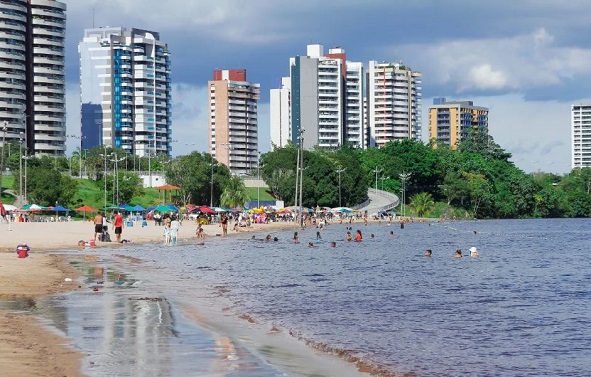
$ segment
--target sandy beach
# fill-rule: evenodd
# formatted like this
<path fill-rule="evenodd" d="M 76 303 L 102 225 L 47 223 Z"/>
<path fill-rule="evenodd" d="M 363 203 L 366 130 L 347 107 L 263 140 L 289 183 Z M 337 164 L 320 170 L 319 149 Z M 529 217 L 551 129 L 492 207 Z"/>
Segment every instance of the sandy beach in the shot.
<path fill-rule="evenodd" d="M 51 253 L 66 250 L 78 250 L 82 253 L 92 254 L 93 247 L 78 247 L 78 240 L 90 241 L 94 236 L 92 223 L 85 221 L 71 222 L 43 222 L 0 224 L 0 286 L 0 300 L 24 299 L 63 292 L 80 288 L 76 281 L 77 271 L 69 266 L 66 257 Z M 31 314 L 0 309 L 0 361 L 3 376 L 84 376 L 81 372 L 81 360 L 85 356 L 69 346 L 69 341 L 47 330 Z M 163 243 L 163 228 L 151 222 L 143 228 L 139 222 L 123 229 L 123 238 L 136 243 Z M 228 230 L 228 236 L 236 236 L 251 233 L 264 233 L 287 229 L 296 229 L 295 223 L 256 224 L 238 231 Z M 198 241 L 195 235 L 196 225 L 193 221 L 184 221 L 179 232 L 179 241 L 186 242 Z M 222 234 L 222 228 L 216 224 L 203 226 L 206 234 L 205 242 L 211 242 Z M 32 249 L 28 258 L 16 258 L 16 245 L 26 243 Z M 119 247 L 116 242 L 96 242 L 97 247 Z M 113 230 L 109 229 L 112 239 L 115 239 Z M 72 282 L 64 281 L 70 277 Z"/>

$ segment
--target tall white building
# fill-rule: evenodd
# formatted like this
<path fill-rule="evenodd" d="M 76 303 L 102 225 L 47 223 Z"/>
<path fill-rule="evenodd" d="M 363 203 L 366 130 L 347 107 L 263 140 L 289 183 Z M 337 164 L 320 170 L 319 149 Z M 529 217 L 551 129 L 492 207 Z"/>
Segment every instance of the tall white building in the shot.
<path fill-rule="evenodd" d="M 270 125 L 271 147 L 285 147 L 291 138 L 291 81 L 289 77 L 283 77 L 281 81 L 281 88 L 275 88 L 270 90 Z"/>
<path fill-rule="evenodd" d="M 112 27 L 85 30 L 84 39 L 79 43 L 81 99 L 81 149 L 87 149 L 102 145 L 121 148 L 140 157 L 159 154 L 170 155 L 172 146 L 170 64 L 169 51 L 166 43 L 160 40 L 159 33 L 135 28 Z"/>
<path fill-rule="evenodd" d="M 576 168 L 591 167 L 591 104 L 571 105 L 571 133 L 572 155 L 572 169 Z"/>
<path fill-rule="evenodd" d="M 258 100 L 260 96 L 260 84 L 247 82 L 245 69 L 215 70 L 213 80 L 208 81 L 209 93 L 209 133 L 210 153 L 220 162 L 227 166 L 232 174 L 241 176 L 255 174 L 258 167 Z"/>
<path fill-rule="evenodd" d="M 411 139 L 421 140 L 421 101 L 422 95 L 421 78 L 422 74 L 400 63 L 380 63 L 370 60 L 367 75 L 367 104 L 369 136 L 370 134 L 369 146 L 381 147 L 394 140 Z"/>
<path fill-rule="evenodd" d="M 290 57 L 290 76 L 282 78 L 282 88 L 271 90 L 270 111 L 271 142 L 275 146 L 284 146 L 289 140 L 295 144 L 299 144 L 299 137 L 303 129 L 303 148 L 319 147 L 324 148 L 336 148 L 347 142 L 362 149 L 365 145 L 365 137 L 363 115 L 363 92 L 364 72 L 362 63 L 347 62 L 345 50 L 340 48 L 332 48 L 325 54 L 323 44 L 307 45 L 306 56 Z"/>
<path fill-rule="evenodd" d="M 63 155 L 65 151 L 66 130 L 65 126 L 64 45 L 66 22 L 66 5 L 60 1 L 40 0 L 2 0 L 0 4 L 0 122 L 7 127 L 3 136 L 7 142 L 22 140 L 31 154 Z"/>
<path fill-rule="evenodd" d="M 353 147 L 362 149 L 367 147 L 365 131 L 364 100 L 364 80 L 365 76 L 363 63 L 358 62 L 354 62 L 346 61 L 346 113 L 345 133 L 344 140 Z"/>

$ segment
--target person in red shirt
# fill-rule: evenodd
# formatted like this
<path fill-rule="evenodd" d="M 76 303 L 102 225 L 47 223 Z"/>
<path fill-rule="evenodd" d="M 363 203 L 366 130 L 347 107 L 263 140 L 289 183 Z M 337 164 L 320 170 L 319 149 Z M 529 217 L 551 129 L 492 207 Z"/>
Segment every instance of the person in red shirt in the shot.
<path fill-rule="evenodd" d="M 123 225 L 123 218 L 120 212 L 117 212 L 114 219 L 113 226 L 116 237 L 117 242 L 121 244 L 121 237 Z"/>

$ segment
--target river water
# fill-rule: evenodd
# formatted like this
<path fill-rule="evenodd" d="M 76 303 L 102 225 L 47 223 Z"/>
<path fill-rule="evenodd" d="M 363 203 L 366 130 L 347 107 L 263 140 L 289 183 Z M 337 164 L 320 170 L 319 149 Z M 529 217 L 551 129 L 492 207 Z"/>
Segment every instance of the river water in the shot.
<path fill-rule="evenodd" d="M 98 259 L 80 259 L 76 264 L 84 273 L 88 288 L 97 287 L 98 292 L 84 291 L 52 298 L 51 306 L 63 307 L 63 314 L 47 322 L 74 340 L 74 345 L 90 355 L 86 372 L 95 376 L 119 375 L 184 376 L 356 376 L 356 368 L 416 376 L 589 376 L 591 371 L 591 276 L 589 219 L 561 220 L 517 220 L 428 223 L 408 223 L 402 230 L 398 224 L 352 224 L 352 234 L 360 228 L 364 239 L 359 243 L 345 241 L 346 225 L 329 225 L 316 240 L 317 229 L 300 230 L 300 244 L 293 244 L 293 231 L 272 232 L 278 241 L 251 240 L 249 235 L 207 238 L 204 245 L 132 245 L 111 249 L 96 249 Z M 470 258 L 468 248 L 478 247 L 479 258 Z M 465 257 L 454 258 L 455 249 L 461 249 Z M 427 248 L 434 252 L 429 260 L 423 255 Z"/>

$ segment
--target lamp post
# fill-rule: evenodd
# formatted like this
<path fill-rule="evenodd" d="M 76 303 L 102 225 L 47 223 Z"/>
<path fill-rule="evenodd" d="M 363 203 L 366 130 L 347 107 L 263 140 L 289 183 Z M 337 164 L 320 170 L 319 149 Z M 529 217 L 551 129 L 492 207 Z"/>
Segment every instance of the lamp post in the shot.
<path fill-rule="evenodd" d="M 384 180 L 390 179 L 390 177 L 386 177 L 382 176 L 383 177 L 380 177 L 381 182 L 382 180 L 381 185 L 381 189 L 383 192 L 384 188 Z"/>
<path fill-rule="evenodd" d="M 297 152 L 296 169 L 296 176 L 295 189 L 294 202 L 294 206 L 298 207 L 298 197 L 300 201 L 300 217 L 301 215 L 301 194 L 299 198 L 298 195 L 298 190 L 300 190 L 300 162 L 303 162 L 303 158 L 300 157 L 303 153 L 302 149 L 303 145 L 303 134 L 306 130 L 302 128 L 298 130 L 298 138 L 297 136 L 298 146 Z"/>
<path fill-rule="evenodd" d="M 4 153 L 5 139 L 7 130 L 8 122 L 4 121 L 2 130 L 3 132 L 2 143 L 2 147 L 0 161 L 0 195 L 2 191 L 2 181 L 4 169 Z"/>
<path fill-rule="evenodd" d="M 107 149 L 106 145 L 103 145 L 104 149 L 104 153 L 98 155 L 104 158 L 104 169 L 103 173 L 104 185 L 104 206 L 103 210 L 106 211 L 106 207 L 107 199 L 106 200 L 107 194 L 107 184 L 106 180 L 107 170 L 107 157 L 108 157 L 107 153 Z"/>
<path fill-rule="evenodd" d="M 257 169 L 257 176 L 258 180 L 257 185 L 257 207 L 260 207 L 260 177 L 260 157 L 261 153 L 259 150 L 258 154 Z"/>
<path fill-rule="evenodd" d="M 86 137 L 87 136 L 79 135 L 81 136 L 73 135 L 68 135 L 67 137 L 78 139 L 80 140 L 79 155 L 79 178 L 82 178 L 82 139 L 83 141 Z"/>
<path fill-rule="evenodd" d="M 401 208 L 402 216 L 405 216 L 405 198 L 406 184 L 406 180 L 410 178 L 411 174 L 412 173 L 408 173 L 402 172 L 399 176 L 402 182 L 402 197 Z"/>
<path fill-rule="evenodd" d="M 210 191 L 210 208 L 213 207 L 213 183 L 214 171 L 215 161 L 212 155 L 212 159 L 210 163 L 211 167 L 211 172 Z"/>
<path fill-rule="evenodd" d="M 114 172 L 115 180 L 114 184 L 115 184 L 114 194 L 115 196 L 114 205 L 119 205 L 119 190 L 118 169 L 118 162 L 125 160 L 126 158 L 125 156 L 119 159 L 117 157 L 117 153 L 114 153 L 115 159 L 111 159 L 112 162 L 114 162 Z"/>
<path fill-rule="evenodd" d="M 377 194 L 378 189 L 377 187 L 378 173 L 382 172 L 384 170 L 382 169 L 378 169 L 377 165 L 376 168 L 373 170 L 372 170 L 375 174 L 375 193 Z"/>
<path fill-rule="evenodd" d="M 338 182 L 339 186 L 339 207 L 341 207 L 342 206 L 341 201 L 341 196 L 342 198 L 341 191 L 341 173 L 345 172 L 347 168 L 343 168 L 339 165 L 336 171 L 338 174 L 338 178 L 339 178 Z"/>
<path fill-rule="evenodd" d="M 22 165 L 23 159 L 22 148 L 25 138 L 24 140 L 25 133 L 20 131 L 19 136 L 19 199 L 22 200 L 23 198 L 23 163 Z"/>
<path fill-rule="evenodd" d="M 27 196 L 27 159 L 28 161 L 31 157 L 26 155 L 27 151 L 25 149 L 25 155 L 20 157 L 24 160 L 24 201 L 26 205 L 28 203 Z"/>

